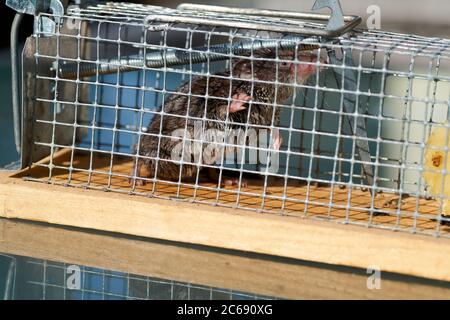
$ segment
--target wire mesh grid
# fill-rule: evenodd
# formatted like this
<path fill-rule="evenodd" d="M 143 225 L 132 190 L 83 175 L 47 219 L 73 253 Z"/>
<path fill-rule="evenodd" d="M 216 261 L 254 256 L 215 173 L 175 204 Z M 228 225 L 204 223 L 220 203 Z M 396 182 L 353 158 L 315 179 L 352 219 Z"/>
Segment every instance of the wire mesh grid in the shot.
<path fill-rule="evenodd" d="M 77 300 L 202 300 L 249 300 L 274 299 L 272 298 L 251 293 L 211 287 L 170 280 L 137 275 L 102 269 L 18 256 L 10 256 L 14 264 L 14 270 L 7 274 L 9 281 L 5 290 L 5 298 L 8 291 L 8 299 Z M 74 281 L 70 277 L 80 277 Z"/>
<path fill-rule="evenodd" d="M 28 164 L 32 167 L 28 179 L 67 185 L 222 206 L 448 237 L 449 192 L 448 169 L 448 109 L 450 105 L 450 40 L 384 32 L 358 30 L 335 39 L 329 39 L 238 27 L 239 23 L 248 22 L 293 29 L 300 25 L 323 30 L 324 24 L 287 19 L 185 11 L 123 3 L 94 4 L 58 18 L 59 26 L 53 32 L 39 27 L 45 14 L 36 16 L 33 59 L 35 63 L 31 115 L 33 129 L 29 144 L 49 155 L 44 161 L 32 154 Z M 229 27 L 179 22 L 179 16 L 228 21 Z M 174 22 L 156 22 L 149 17 L 155 13 L 172 17 Z"/>

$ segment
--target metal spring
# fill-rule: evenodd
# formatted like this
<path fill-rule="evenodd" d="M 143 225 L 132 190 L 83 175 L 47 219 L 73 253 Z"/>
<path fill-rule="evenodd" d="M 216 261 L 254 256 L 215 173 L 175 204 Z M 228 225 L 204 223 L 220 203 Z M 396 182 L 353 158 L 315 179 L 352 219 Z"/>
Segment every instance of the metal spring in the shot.
<path fill-rule="evenodd" d="M 165 51 L 159 51 L 148 53 L 145 58 L 137 55 L 134 55 L 121 58 L 103 59 L 96 62 L 66 63 L 58 66 L 54 65 L 52 72 L 58 71 L 58 77 L 66 79 L 75 79 L 98 75 L 110 74 L 120 72 L 135 71 L 144 67 L 151 68 L 158 68 L 170 66 L 184 65 L 192 62 L 194 64 L 209 61 L 218 61 L 228 59 L 230 54 L 238 55 L 242 55 L 253 50 L 268 49 L 273 49 L 277 47 L 282 50 L 287 49 L 292 49 L 299 45 L 299 51 L 309 51 L 319 48 L 317 44 L 307 42 L 313 42 L 317 43 L 317 39 L 313 38 L 295 37 L 287 37 L 280 40 L 261 40 L 240 42 L 232 45 L 226 44 L 219 44 L 206 47 L 195 48 L 191 50 L 187 49 L 179 50 L 174 49 Z"/>

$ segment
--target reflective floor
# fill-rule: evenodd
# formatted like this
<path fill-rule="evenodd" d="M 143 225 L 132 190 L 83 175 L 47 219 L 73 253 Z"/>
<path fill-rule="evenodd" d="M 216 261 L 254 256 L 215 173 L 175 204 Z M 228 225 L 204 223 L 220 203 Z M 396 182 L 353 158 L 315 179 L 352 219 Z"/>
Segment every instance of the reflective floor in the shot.
<path fill-rule="evenodd" d="M 196 285 L 168 280 L 123 273 L 106 270 L 37 259 L 26 257 L 0 254 L 0 297 L 4 299 L 39 299 L 50 300 L 55 299 L 69 300 L 73 299 L 84 300 L 162 299 L 173 300 L 202 300 L 219 299 L 223 300 L 262 299 L 266 298 L 257 295 L 229 290 Z"/>

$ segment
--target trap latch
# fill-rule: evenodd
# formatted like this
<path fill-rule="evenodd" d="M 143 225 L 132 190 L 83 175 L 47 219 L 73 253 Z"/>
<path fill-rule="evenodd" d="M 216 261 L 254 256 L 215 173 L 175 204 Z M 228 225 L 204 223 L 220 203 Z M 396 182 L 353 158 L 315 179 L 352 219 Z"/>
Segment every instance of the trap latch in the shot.
<path fill-rule="evenodd" d="M 345 116 L 351 130 L 351 134 L 355 137 L 355 148 L 361 162 L 362 173 L 368 186 L 374 187 L 374 174 L 369 145 L 366 126 L 364 119 L 360 117 Z M 339 0 L 316 0 L 312 10 L 319 10 L 328 6 L 332 12 L 327 26 L 327 30 L 340 30 L 346 26 L 345 19 Z M 357 92 L 359 89 L 357 83 L 357 71 L 352 68 L 334 68 L 333 72 L 338 87 L 347 92 Z M 359 115 L 364 113 L 360 104 L 357 103 L 355 94 L 343 93 L 342 106 L 345 113 Z M 327 53 L 332 65 L 343 65 L 355 68 L 355 64 L 352 56 L 352 52 L 350 48 L 344 49 L 342 60 L 339 60 L 334 49 L 330 48 Z"/>

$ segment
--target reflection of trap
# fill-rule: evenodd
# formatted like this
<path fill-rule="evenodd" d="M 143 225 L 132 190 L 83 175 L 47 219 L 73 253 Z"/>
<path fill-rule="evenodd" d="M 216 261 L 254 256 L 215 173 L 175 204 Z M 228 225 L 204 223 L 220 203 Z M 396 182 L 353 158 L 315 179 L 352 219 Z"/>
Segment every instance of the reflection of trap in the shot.
<path fill-rule="evenodd" d="M 245 292 L 235 292 L 231 290 L 209 287 L 174 281 L 118 272 L 83 266 L 71 265 L 63 263 L 23 257 L 16 257 L 19 267 L 23 273 L 14 280 L 16 295 L 10 295 L 10 299 L 25 300 L 145 300 L 206 300 L 225 299 L 232 300 L 249 299 L 257 300 L 269 298 Z M 73 277 L 80 277 L 76 281 L 72 280 Z"/>
<path fill-rule="evenodd" d="M 442 178 L 450 163 L 447 159 L 450 74 L 450 40 L 354 29 L 361 19 L 351 16 L 340 17 L 335 9 L 330 24 L 324 25 L 329 17 L 324 15 L 187 5 L 174 9 L 121 3 L 106 3 L 71 8 L 63 13 L 35 12 L 35 29 L 24 50 L 22 167 L 28 180 L 171 199 L 176 199 L 292 216 L 311 217 L 360 225 L 438 235 L 448 237 L 449 229 L 440 223 L 448 222 L 449 184 Z M 204 159 L 207 149 L 210 162 Z"/>

